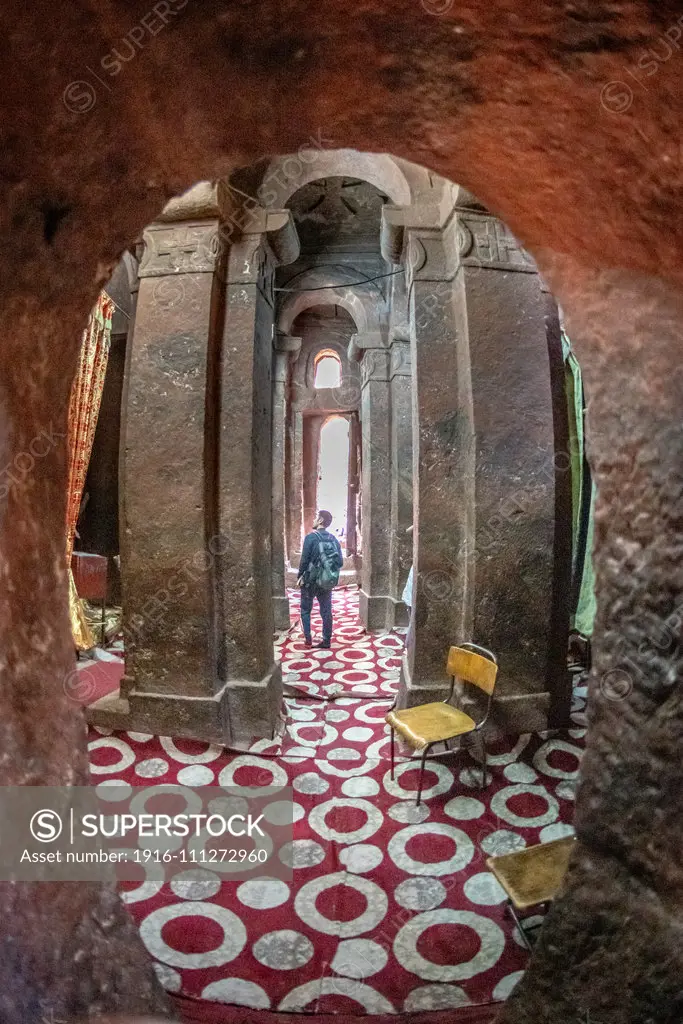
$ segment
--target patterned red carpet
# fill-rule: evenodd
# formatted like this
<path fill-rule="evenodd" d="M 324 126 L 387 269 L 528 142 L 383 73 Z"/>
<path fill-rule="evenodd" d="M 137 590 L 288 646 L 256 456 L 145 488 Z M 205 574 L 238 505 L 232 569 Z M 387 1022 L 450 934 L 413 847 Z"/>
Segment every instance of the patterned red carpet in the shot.
<path fill-rule="evenodd" d="M 417 762 L 404 757 L 390 780 L 388 735 L 383 720 L 396 688 L 403 638 L 398 632 L 380 636 L 366 634 L 358 621 L 356 588 L 334 593 L 335 631 L 332 650 L 306 650 L 298 626 L 277 641 L 287 691 L 285 733 L 276 741 L 259 741 L 241 753 L 204 743 L 128 733 L 110 736 L 94 730 L 90 745 L 93 781 L 122 780 L 134 786 L 155 784 L 220 785 L 291 784 L 294 791 L 294 840 L 279 855 L 294 867 L 292 883 L 266 878 L 230 881 L 212 869 L 193 868 L 167 885 L 149 881 L 123 886 L 122 895 L 135 918 L 166 989 L 183 997 L 279 1011 L 360 1015 L 441 1010 L 504 1000 L 523 972 L 527 956 L 504 911 L 502 890 L 485 868 L 486 856 L 562 836 L 571 830 L 574 792 L 584 733 L 584 690 L 577 691 L 573 716 L 576 727 L 560 737 L 522 736 L 491 751 L 489 787 L 478 789 L 479 774 L 466 752 L 451 752 L 428 761 L 423 806 L 416 808 Z"/>

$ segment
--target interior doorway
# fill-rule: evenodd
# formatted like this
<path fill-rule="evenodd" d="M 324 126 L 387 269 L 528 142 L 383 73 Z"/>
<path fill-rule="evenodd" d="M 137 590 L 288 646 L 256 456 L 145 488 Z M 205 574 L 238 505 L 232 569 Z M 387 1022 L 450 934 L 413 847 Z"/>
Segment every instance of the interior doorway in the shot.
<path fill-rule="evenodd" d="M 349 439 L 350 429 L 349 418 L 342 416 L 330 416 L 324 423 L 321 430 L 318 466 L 317 503 L 319 508 L 327 509 L 334 518 L 329 530 L 338 537 L 344 551 L 348 554 L 347 544 L 348 530 L 347 518 L 349 474 Z"/>

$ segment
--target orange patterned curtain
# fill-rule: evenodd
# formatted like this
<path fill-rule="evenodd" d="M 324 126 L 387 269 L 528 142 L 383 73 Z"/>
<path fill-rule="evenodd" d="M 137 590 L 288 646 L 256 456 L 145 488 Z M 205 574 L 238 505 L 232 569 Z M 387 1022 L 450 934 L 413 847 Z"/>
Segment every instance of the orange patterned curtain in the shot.
<path fill-rule="evenodd" d="M 77 649 L 86 650 L 96 645 L 86 620 L 82 602 L 78 597 L 71 569 L 71 559 L 80 507 L 100 406 L 109 353 L 114 302 L 102 291 L 91 313 L 83 338 L 78 365 L 71 392 L 69 410 L 69 462 L 66 529 L 66 548 L 69 589 L 69 602 L 72 632 Z"/>

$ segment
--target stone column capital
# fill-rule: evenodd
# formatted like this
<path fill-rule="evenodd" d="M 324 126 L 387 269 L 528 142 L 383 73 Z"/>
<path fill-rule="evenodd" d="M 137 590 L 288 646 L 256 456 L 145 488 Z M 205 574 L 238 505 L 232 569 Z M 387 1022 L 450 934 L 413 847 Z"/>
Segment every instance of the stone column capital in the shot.
<path fill-rule="evenodd" d="M 391 346 L 391 363 L 390 370 L 392 379 L 399 376 L 412 377 L 412 367 L 411 348 L 409 339 L 400 336 L 393 338 Z"/>
<path fill-rule="evenodd" d="M 223 237 L 231 242 L 235 229 L 239 238 L 250 236 L 260 236 L 267 244 L 277 265 L 288 265 L 298 258 L 300 251 L 298 234 L 291 211 L 287 209 L 268 209 L 256 204 L 244 207 L 232 213 L 223 226 Z"/>
<path fill-rule="evenodd" d="M 361 387 L 364 388 L 370 381 L 379 382 L 388 382 L 391 378 L 391 366 L 392 354 L 389 348 L 377 348 L 367 349 L 364 354 L 361 363 Z"/>
<path fill-rule="evenodd" d="M 404 244 L 404 261 L 406 269 L 406 284 L 408 291 L 415 282 L 439 282 L 452 281 L 458 270 L 460 263 L 460 241 L 458 233 L 458 222 L 455 213 L 451 212 L 450 218 L 445 225 L 435 229 L 412 226 L 406 229 Z"/>
<path fill-rule="evenodd" d="M 138 271 L 138 277 L 161 277 L 181 274 L 214 273 L 222 263 L 222 251 L 218 218 L 167 222 L 156 222 L 146 227 L 143 233 L 144 250 L 142 254 Z"/>
<path fill-rule="evenodd" d="M 406 234 L 409 229 L 421 231 L 439 232 L 443 229 L 451 217 L 461 189 L 442 179 L 437 186 L 424 192 L 417 201 L 408 206 L 401 207 L 393 204 L 387 204 L 382 208 L 380 239 L 382 254 L 387 261 L 393 264 L 399 264 L 402 260 L 406 243 Z"/>
<path fill-rule="evenodd" d="M 273 347 L 276 352 L 288 353 L 294 358 L 300 351 L 302 343 L 302 338 L 282 333 L 274 333 L 273 340 Z"/>
<path fill-rule="evenodd" d="M 296 261 L 300 253 L 300 244 L 297 231 L 291 210 L 285 209 L 270 210 L 258 206 L 254 211 L 254 226 L 247 226 L 246 233 L 258 232 L 264 235 L 276 261 L 280 265 L 287 265 Z"/>
<path fill-rule="evenodd" d="M 387 346 L 381 331 L 373 331 L 371 332 L 357 333 L 352 335 L 348 347 L 348 357 L 350 361 L 360 362 L 363 358 L 366 351 L 370 349 L 386 349 Z"/>
<path fill-rule="evenodd" d="M 458 224 L 457 228 L 458 248 L 461 263 L 465 266 L 531 273 L 538 273 L 534 260 L 515 238 L 505 224 L 481 208 L 459 209 L 457 216 Z"/>

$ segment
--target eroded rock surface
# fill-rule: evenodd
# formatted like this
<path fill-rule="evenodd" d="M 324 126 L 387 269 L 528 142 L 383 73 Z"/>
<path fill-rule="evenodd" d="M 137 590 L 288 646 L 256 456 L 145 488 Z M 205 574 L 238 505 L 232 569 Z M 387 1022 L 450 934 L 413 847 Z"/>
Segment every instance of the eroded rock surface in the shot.
<path fill-rule="evenodd" d="M 0 438 L 4 466 L 15 466 L 0 503 L 0 648 L 3 658 L 0 740 L 3 785 L 85 781 L 85 728 L 64 687 L 74 665 L 66 611 L 63 548 L 66 402 L 80 334 L 89 308 L 118 255 L 177 191 L 268 154 L 313 145 L 391 152 L 428 166 L 472 190 L 514 230 L 534 255 L 563 306 L 585 370 L 591 404 L 592 458 L 600 490 L 596 559 L 600 592 L 590 733 L 576 820 L 580 845 L 564 898 L 556 904 L 529 971 L 502 1016 L 507 1021 L 679 1021 L 681 1014 L 681 710 L 677 613 L 681 598 L 682 447 L 681 312 L 681 19 L 679 3 L 637 0 L 561 3 L 473 0 L 467 5 L 412 0 L 312 3 L 307 0 L 194 4 L 123 2 L 62 6 L 9 0 L 0 16 L 5 47 L 2 106 L 0 247 Z M 164 1000 L 125 913 L 109 891 L 61 886 L 28 889 L 1 885 L 0 1020 L 33 1024 L 44 1006 L 74 1018 L 98 1011 L 155 1012 Z M 30 469 L 23 455 L 42 430 L 55 439 Z M 667 647 L 660 638 L 667 619 L 674 624 Z"/>

